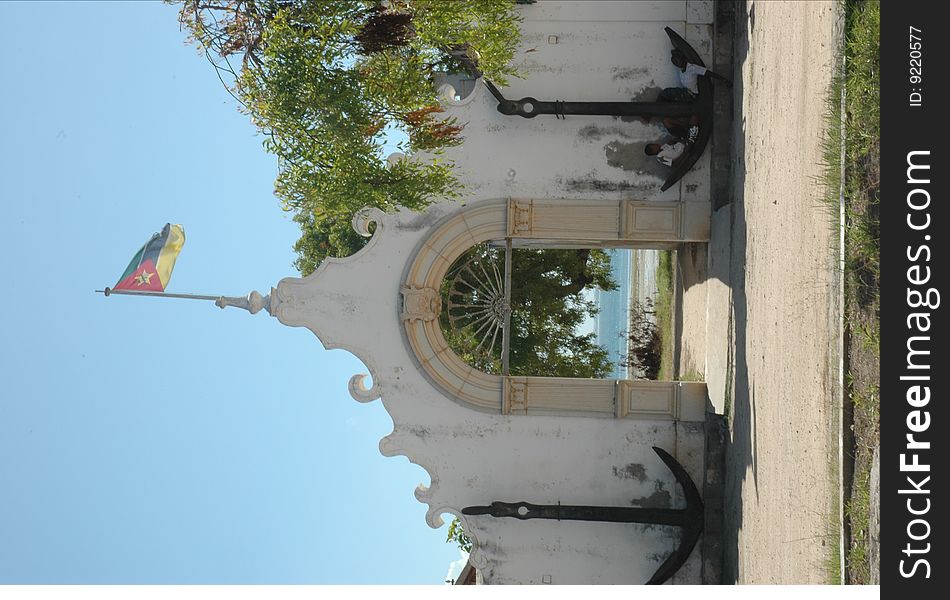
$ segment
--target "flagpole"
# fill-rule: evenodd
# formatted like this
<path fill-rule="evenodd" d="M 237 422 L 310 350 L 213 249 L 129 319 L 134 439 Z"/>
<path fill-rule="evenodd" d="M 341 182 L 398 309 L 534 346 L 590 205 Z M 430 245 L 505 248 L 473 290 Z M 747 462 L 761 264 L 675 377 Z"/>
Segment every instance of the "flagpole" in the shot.
<path fill-rule="evenodd" d="M 148 291 L 124 290 L 114 290 L 107 287 L 103 290 L 95 290 L 96 293 L 101 293 L 107 296 L 115 294 L 137 296 L 146 296 L 172 298 L 177 298 L 214 301 L 216 306 L 223 308 L 230 306 L 245 309 L 253 315 L 263 309 L 271 314 L 271 298 L 269 294 L 265 296 L 256 291 L 252 291 L 245 297 L 236 297 L 172 293 Z"/>
<path fill-rule="evenodd" d="M 149 291 L 123 290 L 114 290 L 107 287 L 103 290 L 95 290 L 96 293 L 103 293 L 106 297 L 114 294 L 143 296 L 166 297 L 205 300 L 216 300 L 222 296 L 199 295 L 189 294 L 180 294 Z"/>

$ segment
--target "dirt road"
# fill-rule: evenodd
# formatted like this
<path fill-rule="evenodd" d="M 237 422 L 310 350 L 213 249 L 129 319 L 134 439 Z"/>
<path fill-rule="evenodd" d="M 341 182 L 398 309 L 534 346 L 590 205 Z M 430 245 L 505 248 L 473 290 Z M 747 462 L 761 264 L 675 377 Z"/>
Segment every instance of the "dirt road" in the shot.
<path fill-rule="evenodd" d="M 819 183 L 824 101 L 832 74 L 837 13 L 832 2 L 749 2 L 736 16 L 736 85 L 731 261 L 730 268 L 734 332 L 731 438 L 727 451 L 724 583 L 828 583 L 827 557 L 832 555 L 830 531 L 837 511 L 838 487 L 831 466 L 837 455 L 836 405 L 837 354 L 836 272 L 837 234 L 833 219 L 822 207 Z"/>

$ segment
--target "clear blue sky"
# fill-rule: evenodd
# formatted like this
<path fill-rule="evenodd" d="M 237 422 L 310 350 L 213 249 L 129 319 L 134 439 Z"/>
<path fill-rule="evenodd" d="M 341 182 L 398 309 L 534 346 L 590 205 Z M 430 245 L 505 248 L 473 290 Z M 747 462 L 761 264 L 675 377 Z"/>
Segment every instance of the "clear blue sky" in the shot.
<path fill-rule="evenodd" d="M 294 275 L 292 248 L 298 230 L 271 193 L 276 164 L 196 48 L 185 45 L 173 8 L 156 2 L 109 3 L 0 3 L 7 50 L 0 55 L 3 81 L 0 96 L 0 254 L 0 279 L 5 303 L 0 322 L 0 583 L 440 583 L 459 550 L 445 542 L 445 530 L 428 529 L 412 490 L 429 476 L 404 458 L 384 459 L 376 443 L 393 425 L 380 403 L 360 404 L 349 398 L 345 385 L 352 374 L 365 371 L 359 361 L 343 351 L 327 352 L 307 330 L 287 328 L 268 316 L 186 300 L 104 297 L 92 291 L 114 283 L 135 251 L 166 222 L 182 223 L 188 238 L 167 291 L 240 296 L 255 288 L 265 293 L 283 277 Z"/>

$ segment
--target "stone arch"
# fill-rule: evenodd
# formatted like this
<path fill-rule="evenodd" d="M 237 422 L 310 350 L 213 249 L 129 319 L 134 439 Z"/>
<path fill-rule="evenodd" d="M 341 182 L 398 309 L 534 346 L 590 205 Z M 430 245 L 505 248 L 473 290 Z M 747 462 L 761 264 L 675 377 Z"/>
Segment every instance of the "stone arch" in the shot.
<path fill-rule="evenodd" d="M 478 243 L 509 238 L 521 244 L 556 247 L 666 247 L 681 242 L 708 240 L 709 215 L 707 202 L 647 202 L 631 200 L 581 200 L 501 198 L 474 202 L 442 220 L 416 249 L 402 279 L 402 303 L 401 318 L 407 344 L 428 379 L 448 397 L 465 406 L 478 411 L 505 414 L 646 418 L 703 421 L 705 410 L 705 383 L 509 376 L 489 374 L 472 367 L 455 354 L 445 339 L 439 323 L 441 282 L 456 259 Z"/>

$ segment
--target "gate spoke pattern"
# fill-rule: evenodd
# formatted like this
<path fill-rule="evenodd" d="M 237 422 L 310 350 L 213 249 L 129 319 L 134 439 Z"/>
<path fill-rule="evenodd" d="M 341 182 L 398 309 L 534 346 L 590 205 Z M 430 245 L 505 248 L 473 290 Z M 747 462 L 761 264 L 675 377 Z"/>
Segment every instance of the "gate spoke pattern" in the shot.
<path fill-rule="evenodd" d="M 482 368 L 498 374 L 507 349 L 503 347 L 504 331 L 511 308 L 505 294 L 504 251 L 486 244 L 480 244 L 464 256 L 453 268 L 446 279 L 444 318 L 450 333 L 450 345 L 464 345 L 467 354 Z"/>

